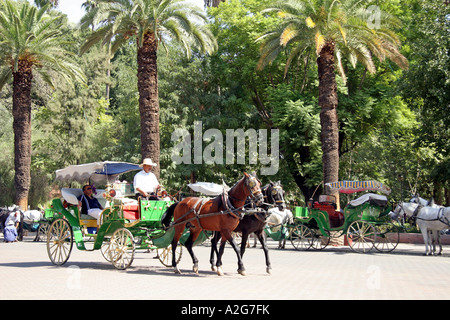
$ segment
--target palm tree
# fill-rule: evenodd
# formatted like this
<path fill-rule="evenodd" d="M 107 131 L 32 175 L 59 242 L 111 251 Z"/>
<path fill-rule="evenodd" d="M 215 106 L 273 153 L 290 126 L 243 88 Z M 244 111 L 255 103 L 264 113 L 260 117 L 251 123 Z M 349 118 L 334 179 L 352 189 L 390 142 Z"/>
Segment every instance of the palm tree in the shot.
<path fill-rule="evenodd" d="M 48 4 L 50 4 L 50 10 L 53 6 L 54 8 L 58 7 L 59 3 L 59 0 L 34 0 L 35 5 L 39 8 L 40 8 Z"/>
<path fill-rule="evenodd" d="M 363 0 L 280 0 L 263 12 L 275 12 L 282 21 L 273 29 L 268 31 L 257 40 L 262 42 L 260 59 L 257 68 L 262 69 L 268 64 L 273 62 L 279 54 L 288 47 L 291 49 L 287 59 L 287 69 L 292 61 L 310 53 L 315 52 L 317 59 L 319 82 L 319 98 L 321 130 L 321 139 L 323 155 L 323 167 L 324 183 L 338 181 L 339 165 L 339 146 L 337 108 L 338 104 L 337 87 L 335 77 L 336 66 L 342 78 L 346 81 L 342 60 L 344 55 L 354 67 L 358 61 L 364 64 L 367 70 L 374 74 L 376 70 L 373 55 L 383 62 L 387 58 L 402 68 L 408 68 L 408 63 L 406 59 L 399 51 L 400 42 L 393 30 L 399 27 L 398 20 L 374 6 L 370 6 L 371 1 Z M 324 192 L 330 194 L 329 189 Z"/>
<path fill-rule="evenodd" d="M 227 0 L 204 0 L 204 3 L 205 7 L 217 7 L 219 6 L 221 2 L 225 2 Z"/>
<path fill-rule="evenodd" d="M 101 41 L 105 44 L 111 43 L 111 50 L 113 54 L 121 45 L 128 44 L 133 41 L 137 46 L 137 60 L 138 68 L 137 73 L 139 97 L 139 109 L 141 120 L 141 158 L 151 158 L 157 165 L 155 174 L 159 177 L 160 150 L 159 123 L 158 75 L 157 68 L 157 53 L 159 45 L 165 46 L 165 41 L 175 40 L 182 44 L 189 58 L 193 47 L 210 54 L 217 49 L 217 43 L 211 32 L 202 23 L 206 22 L 206 18 L 199 8 L 180 0 L 96 0 L 96 6 L 82 18 L 82 27 L 93 25 L 100 26 L 87 39 L 86 43 L 81 47 L 81 53 L 85 52 L 93 45 Z"/>
<path fill-rule="evenodd" d="M 74 79 L 85 82 L 84 75 L 72 58 L 73 54 L 63 49 L 66 41 L 61 31 L 62 21 L 62 16 L 51 16 L 46 13 L 50 5 L 38 9 L 26 1 L 19 2 L 8 0 L 0 0 L 0 91 L 12 78 L 13 88 L 13 123 L 15 154 L 15 203 L 23 209 L 27 208 L 30 183 L 31 151 L 31 92 L 33 76 L 35 72 L 41 76 L 43 80 L 53 87 L 53 80 L 49 72 L 54 71 L 70 82 Z"/>

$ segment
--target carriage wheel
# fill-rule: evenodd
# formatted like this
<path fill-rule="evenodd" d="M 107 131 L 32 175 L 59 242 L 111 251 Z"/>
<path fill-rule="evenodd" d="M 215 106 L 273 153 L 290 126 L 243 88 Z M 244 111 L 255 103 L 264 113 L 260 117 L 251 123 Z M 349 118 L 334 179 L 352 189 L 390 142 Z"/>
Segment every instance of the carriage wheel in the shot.
<path fill-rule="evenodd" d="M 350 246 L 353 251 L 360 253 L 365 253 L 369 252 L 373 248 L 376 241 L 376 235 L 375 228 L 370 223 L 363 221 L 353 221 L 350 225 L 347 231 L 347 238 Z"/>
<path fill-rule="evenodd" d="M 110 239 L 110 243 L 108 248 L 108 252 L 110 260 L 116 269 L 123 270 L 129 267 L 132 263 L 134 259 L 135 246 L 133 236 L 129 230 L 124 228 L 122 228 L 115 231 Z"/>
<path fill-rule="evenodd" d="M 312 246 L 313 242 L 313 233 L 310 228 L 302 224 L 293 227 L 290 234 L 290 240 L 292 244 L 296 250 L 307 250 Z"/>
<path fill-rule="evenodd" d="M 56 219 L 50 226 L 47 235 L 47 249 L 48 255 L 52 263 L 59 266 L 66 263 L 70 255 L 73 245 L 73 233 L 72 229 L 67 220 L 61 219 Z"/>
<path fill-rule="evenodd" d="M 172 265 L 172 247 L 170 244 L 168 247 L 164 248 L 157 248 L 157 255 L 159 260 L 163 265 L 167 267 L 171 267 Z M 180 262 L 182 254 L 182 246 L 178 245 L 176 249 L 175 256 L 176 254 L 176 261 L 177 265 Z"/>
<path fill-rule="evenodd" d="M 110 243 L 109 240 L 109 239 L 104 238 L 102 245 L 100 249 L 102 255 L 108 262 L 112 262 L 111 259 L 109 248 Z"/>
<path fill-rule="evenodd" d="M 383 253 L 388 253 L 394 250 L 397 246 L 399 242 L 400 238 L 399 229 L 395 230 L 395 227 L 387 225 L 377 225 L 375 229 L 376 229 L 377 235 L 375 246 L 376 250 Z"/>
<path fill-rule="evenodd" d="M 313 236 L 313 240 L 312 247 L 313 248 L 316 250 L 322 250 L 327 247 L 330 242 L 331 238 L 330 232 L 328 230 L 324 231 L 326 232 L 328 236 L 323 236 L 320 230 L 315 230 L 318 232 L 314 232 Z"/>
<path fill-rule="evenodd" d="M 35 241 L 41 241 L 46 242 L 47 240 L 47 234 L 49 230 L 50 224 L 46 222 L 40 224 L 37 230 L 37 234 L 36 238 L 37 240 Z"/>

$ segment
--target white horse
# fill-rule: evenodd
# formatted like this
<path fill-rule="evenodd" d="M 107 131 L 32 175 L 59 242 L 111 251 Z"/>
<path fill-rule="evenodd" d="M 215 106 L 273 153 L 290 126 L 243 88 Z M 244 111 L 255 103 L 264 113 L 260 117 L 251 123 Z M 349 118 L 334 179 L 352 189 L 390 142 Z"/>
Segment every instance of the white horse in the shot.
<path fill-rule="evenodd" d="M 393 220 L 397 220 L 403 212 L 408 217 L 412 217 L 416 219 L 416 222 L 420 229 L 422 233 L 424 239 L 425 247 L 425 255 L 429 255 L 432 253 L 428 246 L 428 230 L 441 230 L 446 229 L 450 227 L 450 207 L 435 208 L 426 206 L 425 207 L 420 204 L 416 203 L 406 202 L 402 202 L 397 205 L 395 210 L 390 214 Z"/>
<path fill-rule="evenodd" d="M 438 230 L 428 229 L 428 238 L 430 247 L 433 255 L 441 255 L 442 251 L 442 246 L 441 242 L 440 237 L 441 230 Z M 443 206 L 438 206 L 440 205 L 435 204 L 434 199 L 429 200 L 429 201 L 417 195 L 416 195 L 408 202 L 417 203 L 418 203 L 423 206 L 426 206 L 434 208 L 443 208 Z M 439 246 L 439 251 L 440 252 L 436 253 L 436 244 L 440 245 Z"/>
<path fill-rule="evenodd" d="M 288 209 L 285 209 L 281 211 L 278 207 L 275 207 L 270 209 L 267 211 L 271 214 L 270 215 L 267 220 L 267 224 L 271 227 L 271 231 L 273 232 L 277 232 L 284 228 L 284 225 L 289 223 L 293 223 L 293 216 L 292 212 Z M 285 247 L 286 240 L 284 237 L 279 240 L 279 244 L 278 248 L 280 248 L 284 249 Z"/>

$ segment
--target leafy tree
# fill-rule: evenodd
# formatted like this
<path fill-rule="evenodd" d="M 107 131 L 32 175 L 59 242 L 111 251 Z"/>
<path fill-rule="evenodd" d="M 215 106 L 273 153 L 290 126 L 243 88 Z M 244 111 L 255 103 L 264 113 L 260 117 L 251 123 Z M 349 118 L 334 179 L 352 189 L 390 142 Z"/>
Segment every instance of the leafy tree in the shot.
<path fill-rule="evenodd" d="M 344 55 L 355 66 L 358 61 L 362 62 L 370 73 L 374 73 L 376 70 L 372 55 L 378 57 L 381 61 L 388 58 L 404 69 L 408 65 L 405 57 L 398 50 L 400 42 L 392 29 L 399 27 L 398 20 L 378 9 L 380 15 L 379 28 L 372 28 L 368 22 L 367 8 L 369 1 L 352 0 L 344 1 L 319 0 L 311 1 L 290 0 L 277 2 L 263 12 L 275 12 L 282 21 L 277 26 L 268 30 L 260 39 L 263 44 L 259 66 L 260 70 L 273 61 L 287 46 L 292 48 L 287 61 L 288 65 L 306 52 L 314 50 L 317 56 L 317 60 L 319 83 L 319 97 L 318 102 L 321 109 L 320 115 L 323 170 L 324 182 L 338 181 L 339 167 L 339 133 L 337 113 L 338 99 L 335 71 L 335 65 L 345 82 L 346 77 L 342 63 Z"/>
<path fill-rule="evenodd" d="M 47 83 L 54 87 L 50 72 L 54 71 L 58 73 L 65 79 L 70 82 L 74 79 L 83 82 L 84 76 L 80 69 L 74 62 L 72 53 L 64 49 L 66 39 L 60 30 L 63 20 L 63 16 L 51 16 L 46 13 L 48 5 L 38 9 L 26 1 L 18 2 L 7 0 L 1 0 L 0 5 L 0 59 L 1 63 L 0 78 L 0 90 L 8 81 L 13 80 L 13 114 L 14 120 L 13 124 L 15 153 L 15 177 L 14 182 L 16 193 L 14 202 L 23 208 L 27 208 L 29 187 L 30 187 L 31 143 L 31 90 L 34 71 L 38 73 Z"/>
<path fill-rule="evenodd" d="M 450 159 L 449 155 L 450 143 L 450 116 L 448 111 L 450 104 L 450 58 L 448 51 L 450 44 L 449 36 L 450 24 L 448 5 L 442 1 L 422 0 L 408 1 L 408 7 L 412 13 L 411 18 L 407 20 L 407 38 L 406 43 L 409 47 L 411 64 L 410 68 L 403 79 L 399 82 L 399 86 L 405 99 L 417 114 L 420 121 L 417 127 L 415 140 L 411 147 L 417 150 L 421 150 L 424 155 L 431 152 L 432 156 L 424 157 L 419 157 L 421 175 L 417 190 L 423 197 L 430 197 L 434 196 L 437 201 L 442 204 L 450 205 L 450 174 L 449 165 Z M 423 153 L 424 149 L 429 151 Z"/>
<path fill-rule="evenodd" d="M 93 8 L 82 20 L 83 26 L 99 25 L 98 29 L 91 34 L 81 49 L 81 53 L 86 52 L 92 45 L 101 41 L 105 43 L 111 43 L 111 49 L 113 53 L 121 46 L 133 41 L 137 47 L 139 106 L 139 110 L 141 118 L 141 150 L 142 158 L 150 157 L 157 165 L 155 174 L 159 177 L 160 151 L 158 80 L 157 57 L 157 51 L 160 44 L 165 46 L 165 41 L 174 40 L 180 42 L 190 57 L 192 48 L 198 48 L 203 52 L 211 53 L 216 49 L 217 44 L 209 31 L 197 21 L 205 21 L 205 17 L 198 8 L 178 0 L 160 0 L 156 1 L 146 0 L 133 1 L 119 0 L 112 1 L 106 0 L 98 0 Z"/>

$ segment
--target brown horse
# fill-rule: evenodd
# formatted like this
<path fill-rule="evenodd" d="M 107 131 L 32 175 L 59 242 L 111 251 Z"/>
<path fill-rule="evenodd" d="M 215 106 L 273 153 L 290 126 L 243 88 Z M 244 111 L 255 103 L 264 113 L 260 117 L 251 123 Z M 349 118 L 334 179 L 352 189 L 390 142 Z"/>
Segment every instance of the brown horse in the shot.
<path fill-rule="evenodd" d="M 243 215 L 241 211 L 244 205 L 246 200 L 249 196 L 258 203 L 262 200 L 261 186 L 261 182 L 257 179 L 256 175 L 244 173 L 244 177 L 235 184 L 228 192 L 210 200 L 202 198 L 190 197 L 184 199 L 168 208 L 162 219 L 163 225 L 168 226 L 173 216 L 174 220 L 171 225 L 175 230 L 175 234 L 172 243 L 173 256 L 172 265 L 176 273 L 180 273 L 176 263 L 175 252 L 178 242 L 184 231 L 185 227 L 190 228 L 190 235 L 185 245 L 193 261 L 193 268 L 194 272 L 198 273 L 198 260 L 194 254 L 192 248 L 193 244 L 202 230 L 219 231 L 222 236 L 222 241 L 228 240 L 235 251 L 238 259 L 238 272 L 245 276 L 245 270 L 238 247 L 232 237 L 232 232 L 237 226 Z"/>

